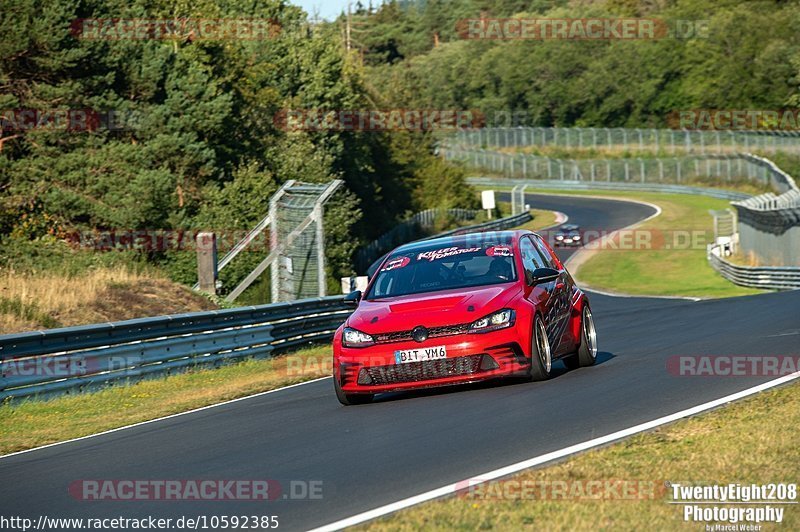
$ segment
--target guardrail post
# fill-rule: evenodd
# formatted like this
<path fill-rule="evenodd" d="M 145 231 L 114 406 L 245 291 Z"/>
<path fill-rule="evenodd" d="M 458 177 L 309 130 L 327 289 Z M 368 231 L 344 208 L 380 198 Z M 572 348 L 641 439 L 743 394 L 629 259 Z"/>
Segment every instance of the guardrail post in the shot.
<path fill-rule="evenodd" d="M 198 285 L 199 290 L 216 296 L 216 282 L 218 277 L 217 262 L 217 252 L 216 235 L 212 232 L 201 232 L 196 236 L 197 251 Z"/>

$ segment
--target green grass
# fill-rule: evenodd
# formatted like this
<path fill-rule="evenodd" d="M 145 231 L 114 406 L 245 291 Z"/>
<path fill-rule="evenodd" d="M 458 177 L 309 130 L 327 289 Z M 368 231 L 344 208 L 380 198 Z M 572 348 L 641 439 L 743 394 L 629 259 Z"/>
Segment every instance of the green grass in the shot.
<path fill-rule="evenodd" d="M 533 231 L 538 231 L 545 228 L 553 226 L 556 222 L 556 216 L 555 212 L 546 210 L 536 209 L 532 209 L 529 211 L 533 217 L 532 220 L 516 228 Z"/>
<path fill-rule="evenodd" d="M 762 291 L 736 286 L 720 276 L 708 263 L 706 256 L 706 244 L 713 242 L 713 220 L 708 210 L 721 210 L 729 207 L 729 201 L 709 197 L 673 194 L 614 192 L 615 197 L 637 199 L 658 205 L 662 210 L 662 214 L 640 225 L 637 230 L 651 236 L 655 249 L 602 250 L 596 253 L 582 265 L 576 273 L 577 277 L 588 286 L 603 290 L 639 295 L 680 296 L 715 298 L 755 294 Z M 684 244 L 682 238 L 686 235 L 697 235 L 693 243 Z"/>
<path fill-rule="evenodd" d="M 599 250 L 572 272 L 582 285 L 599 290 L 637 295 L 678 296 L 710 298 L 730 297 L 762 293 L 763 291 L 736 286 L 719 275 L 707 262 L 705 245 L 713 240 L 713 219 L 708 210 L 721 210 L 730 207 L 730 201 L 703 196 L 625 191 L 584 191 L 541 189 L 528 189 L 529 193 L 559 194 L 639 200 L 658 205 L 662 210 L 661 215 L 639 226 L 636 230 L 651 231 L 654 244 L 663 240 L 671 245 L 671 249 L 631 249 L 627 250 L 607 249 Z M 679 235 L 692 234 L 697 231 L 696 245 L 684 250 Z M 605 228 L 584 228 L 602 230 Z"/>
<path fill-rule="evenodd" d="M 0 314 L 8 314 L 18 319 L 38 323 L 47 328 L 54 328 L 61 327 L 62 323 L 46 313 L 41 311 L 36 303 L 32 302 L 26 302 L 18 297 L 4 297 L 0 296 Z"/>
<path fill-rule="evenodd" d="M 304 349 L 297 352 L 266 360 L 251 360 L 214 369 L 199 370 L 168 377 L 144 381 L 127 386 L 117 386 L 93 393 L 57 397 L 51 400 L 24 400 L 3 404 L 0 408 L 0 455 L 99 432 L 265 391 L 324 376 L 330 375 L 331 347 L 327 345 Z M 336 401 L 331 385 L 331 401 Z"/>
<path fill-rule="evenodd" d="M 672 499 L 663 482 L 668 481 L 694 485 L 796 483 L 800 477 L 800 449 L 798 445 L 800 420 L 800 383 L 796 383 L 766 392 L 718 410 L 685 420 L 604 448 L 584 453 L 557 465 L 527 471 L 511 478 L 512 486 L 569 486 L 567 496 L 544 488 L 530 490 L 526 496 L 514 495 L 522 491 L 499 491 L 504 482 L 496 482 L 470 493 L 415 506 L 358 528 L 371 531 L 460 530 L 467 531 L 488 529 L 505 531 L 532 530 L 704 530 L 704 524 L 682 521 L 682 505 L 667 504 Z M 582 498 L 572 495 L 593 481 L 624 481 L 640 499 L 632 497 Z M 800 507 L 796 505 L 780 505 L 786 508 L 781 525 L 766 524 L 762 530 L 800 530 Z M 484 497 L 486 493 L 510 493 L 510 497 Z"/>

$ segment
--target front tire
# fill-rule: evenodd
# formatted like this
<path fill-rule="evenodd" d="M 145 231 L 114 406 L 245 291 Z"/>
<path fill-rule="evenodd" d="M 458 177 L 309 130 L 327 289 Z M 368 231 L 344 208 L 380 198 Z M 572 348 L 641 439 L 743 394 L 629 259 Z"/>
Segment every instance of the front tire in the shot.
<path fill-rule="evenodd" d="M 339 381 L 334 374 L 334 385 L 336 396 L 341 404 L 347 406 L 371 403 L 375 394 L 350 394 L 343 391 L 339 382 Z"/>
<path fill-rule="evenodd" d="M 541 381 L 549 379 L 551 375 L 552 363 L 552 355 L 549 342 L 547 338 L 545 326 L 541 316 L 537 315 L 534 321 L 531 343 L 531 358 L 530 379 L 536 381 Z"/>

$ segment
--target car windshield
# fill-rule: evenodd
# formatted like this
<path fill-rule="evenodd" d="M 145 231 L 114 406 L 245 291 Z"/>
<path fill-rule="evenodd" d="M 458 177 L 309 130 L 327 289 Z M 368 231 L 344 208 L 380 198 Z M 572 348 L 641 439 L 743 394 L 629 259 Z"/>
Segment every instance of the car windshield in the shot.
<path fill-rule="evenodd" d="M 418 247 L 412 250 L 401 251 L 391 255 L 376 274 L 376 278 L 367 295 L 366 299 L 374 299 L 437 291 L 511 282 L 516 280 L 516 270 L 513 258 L 513 249 L 510 245 L 490 244 L 480 244 L 473 247 L 455 243 L 444 248 L 441 244 L 425 248 Z"/>

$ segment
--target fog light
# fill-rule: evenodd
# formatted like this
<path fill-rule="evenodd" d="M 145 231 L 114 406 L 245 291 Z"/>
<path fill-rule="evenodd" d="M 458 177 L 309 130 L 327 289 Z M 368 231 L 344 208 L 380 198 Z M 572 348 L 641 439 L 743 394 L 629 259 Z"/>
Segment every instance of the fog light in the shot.
<path fill-rule="evenodd" d="M 494 370 L 499 368 L 499 364 L 489 355 L 482 355 L 481 362 L 479 368 L 482 371 Z"/>
<path fill-rule="evenodd" d="M 362 385 L 369 385 L 373 384 L 373 380 L 369 374 L 366 368 L 362 368 L 359 373 L 358 379 L 357 380 L 357 384 Z"/>

